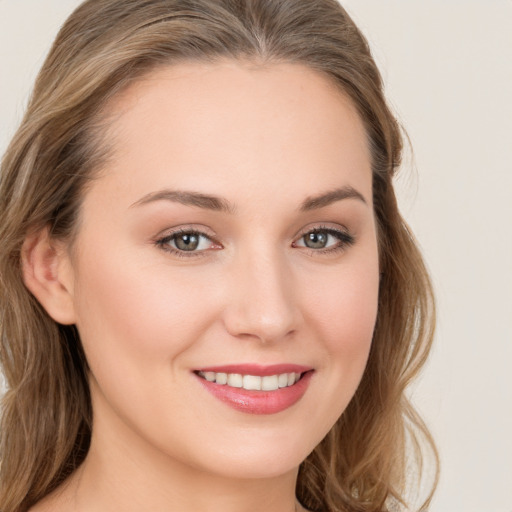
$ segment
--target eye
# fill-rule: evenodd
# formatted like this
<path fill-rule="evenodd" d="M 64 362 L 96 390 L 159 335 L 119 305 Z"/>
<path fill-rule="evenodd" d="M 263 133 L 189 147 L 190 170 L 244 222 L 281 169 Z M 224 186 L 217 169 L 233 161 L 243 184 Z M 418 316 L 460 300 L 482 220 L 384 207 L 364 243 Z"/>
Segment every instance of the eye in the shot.
<path fill-rule="evenodd" d="M 332 228 L 320 227 L 309 231 L 301 236 L 301 237 L 298 241 L 294 243 L 294 247 L 304 247 L 312 250 L 313 253 L 331 253 L 341 251 L 354 244 L 354 237 L 347 232 Z"/>
<path fill-rule="evenodd" d="M 181 257 L 190 257 L 202 255 L 205 250 L 213 248 L 221 248 L 209 236 L 202 232 L 195 230 L 185 229 L 181 229 L 168 235 L 156 241 L 156 244 L 164 250 Z"/>

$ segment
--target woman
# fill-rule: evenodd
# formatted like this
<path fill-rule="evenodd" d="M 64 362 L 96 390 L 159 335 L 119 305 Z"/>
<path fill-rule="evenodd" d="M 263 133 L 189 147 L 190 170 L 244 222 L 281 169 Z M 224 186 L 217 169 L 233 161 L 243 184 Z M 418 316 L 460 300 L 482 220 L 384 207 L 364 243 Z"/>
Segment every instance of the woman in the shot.
<path fill-rule="evenodd" d="M 386 105 L 380 76 L 362 34 L 335 0 L 265 0 L 237 2 L 229 0 L 88 0 L 75 11 L 61 30 L 37 80 L 27 113 L 5 156 L 0 184 L 2 361 L 8 389 L 4 397 L 1 434 L 0 504 L 2 512 L 61 510 L 399 511 L 407 497 L 406 463 L 421 466 L 420 435 L 434 448 L 428 432 L 403 393 L 428 356 L 433 330 L 433 304 L 430 283 L 415 243 L 397 210 L 392 183 L 402 149 L 399 126 Z"/>

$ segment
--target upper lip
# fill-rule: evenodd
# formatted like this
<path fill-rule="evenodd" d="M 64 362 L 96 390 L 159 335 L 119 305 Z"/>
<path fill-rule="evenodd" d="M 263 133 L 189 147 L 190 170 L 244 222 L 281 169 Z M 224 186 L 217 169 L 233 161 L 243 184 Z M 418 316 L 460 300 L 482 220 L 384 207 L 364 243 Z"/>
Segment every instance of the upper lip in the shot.
<path fill-rule="evenodd" d="M 263 365 L 248 363 L 242 364 L 233 364 L 217 366 L 212 366 L 197 368 L 195 372 L 209 372 L 233 374 L 237 374 L 259 376 L 264 376 L 277 375 L 287 373 L 304 373 L 314 369 L 310 366 L 294 364 L 281 364 Z"/>

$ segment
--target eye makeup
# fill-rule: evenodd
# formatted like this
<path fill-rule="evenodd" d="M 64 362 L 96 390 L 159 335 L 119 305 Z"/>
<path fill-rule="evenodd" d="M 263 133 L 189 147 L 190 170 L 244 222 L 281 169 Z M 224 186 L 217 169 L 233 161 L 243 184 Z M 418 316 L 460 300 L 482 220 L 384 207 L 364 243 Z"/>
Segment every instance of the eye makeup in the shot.
<path fill-rule="evenodd" d="M 209 250 L 221 250 L 223 246 L 210 236 L 202 231 L 190 228 L 181 228 L 156 240 L 155 243 L 159 248 L 175 256 L 183 258 L 191 258 L 204 257 Z M 355 238 L 348 231 L 324 226 L 318 226 L 303 233 L 296 242 L 293 242 L 292 247 L 297 248 L 303 248 L 310 256 L 329 254 L 335 254 L 344 251 L 355 243 Z M 207 241 L 211 242 L 209 248 Z"/>

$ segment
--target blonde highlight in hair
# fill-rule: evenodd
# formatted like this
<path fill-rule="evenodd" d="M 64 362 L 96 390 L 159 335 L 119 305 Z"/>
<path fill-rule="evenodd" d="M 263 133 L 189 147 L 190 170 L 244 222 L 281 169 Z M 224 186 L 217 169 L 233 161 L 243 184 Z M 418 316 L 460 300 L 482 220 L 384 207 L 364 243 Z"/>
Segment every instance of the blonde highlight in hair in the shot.
<path fill-rule="evenodd" d="M 0 358 L 8 390 L 3 397 L 0 437 L 0 500 L 2 512 L 24 512 L 61 484 L 84 461 L 90 442 L 92 413 L 87 378 L 87 366 L 76 327 L 56 324 L 22 283 L 21 253 L 26 234 L 48 227 L 52 237 L 72 242 L 79 225 L 80 204 L 88 185 L 109 158 L 107 106 L 123 89 L 155 68 L 183 61 L 214 61 L 221 58 L 252 59 L 265 63 L 284 62 L 300 63 L 324 75 L 351 99 L 365 126 L 372 156 L 374 209 L 378 225 L 381 278 L 377 322 L 367 367 L 354 398 L 326 437 L 301 465 L 297 486 L 297 498 L 312 511 L 347 512 L 389 512 L 402 509 L 406 500 L 408 465 L 414 464 L 420 473 L 425 452 L 433 455 L 434 476 L 431 489 L 420 510 L 428 508 L 437 476 L 437 454 L 431 436 L 405 395 L 406 387 L 422 368 L 432 343 L 434 324 L 434 301 L 428 274 L 411 232 L 400 216 L 391 181 L 400 164 L 402 149 L 401 129 L 385 102 L 382 80 L 366 41 L 337 0 L 87 0 L 70 16 L 58 35 L 38 77 L 27 112 L 2 161 L 0 180 Z"/>

